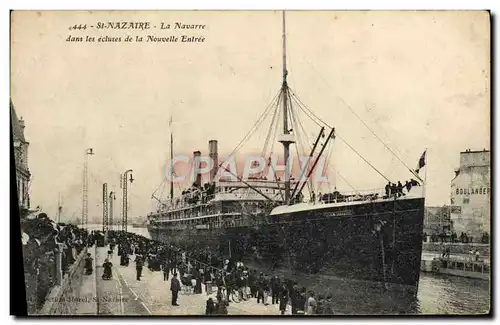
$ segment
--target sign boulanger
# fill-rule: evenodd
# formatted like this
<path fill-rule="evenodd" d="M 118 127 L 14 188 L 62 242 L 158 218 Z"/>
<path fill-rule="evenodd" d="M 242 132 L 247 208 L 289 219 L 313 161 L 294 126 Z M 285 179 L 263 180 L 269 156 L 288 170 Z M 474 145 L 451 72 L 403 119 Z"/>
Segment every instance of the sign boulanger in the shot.
<path fill-rule="evenodd" d="M 477 188 L 457 188 L 456 190 L 456 194 L 459 195 L 475 195 L 477 194 L 482 195 L 486 195 L 490 194 L 490 188 L 488 187 L 481 187 Z"/>

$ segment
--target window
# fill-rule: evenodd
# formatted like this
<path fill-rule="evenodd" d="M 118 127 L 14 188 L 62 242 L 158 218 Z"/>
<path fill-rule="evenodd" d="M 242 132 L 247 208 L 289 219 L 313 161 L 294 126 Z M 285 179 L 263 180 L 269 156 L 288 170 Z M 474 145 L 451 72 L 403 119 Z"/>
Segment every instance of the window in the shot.
<path fill-rule="evenodd" d="M 468 197 L 464 197 L 463 200 L 463 204 L 469 204 L 470 200 L 470 198 Z"/>

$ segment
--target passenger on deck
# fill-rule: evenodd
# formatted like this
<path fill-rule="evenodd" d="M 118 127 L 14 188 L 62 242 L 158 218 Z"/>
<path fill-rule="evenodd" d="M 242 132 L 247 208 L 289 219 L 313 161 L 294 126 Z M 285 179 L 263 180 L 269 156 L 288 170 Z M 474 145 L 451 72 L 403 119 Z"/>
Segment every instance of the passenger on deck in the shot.
<path fill-rule="evenodd" d="M 406 181 L 404 187 L 405 185 L 405 187 L 408 193 L 409 192 L 410 192 L 412 186 L 410 182 Z"/>
<path fill-rule="evenodd" d="M 397 189 L 398 197 L 405 195 L 403 193 L 403 187 L 401 182 L 399 181 L 398 180 Z"/>
<path fill-rule="evenodd" d="M 397 185 L 393 183 L 391 183 L 390 190 L 391 197 L 392 196 L 396 196 L 397 194 Z"/>
<path fill-rule="evenodd" d="M 390 196 L 391 186 L 390 182 L 386 184 L 385 189 L 385 193 L 388 198 Z"/>

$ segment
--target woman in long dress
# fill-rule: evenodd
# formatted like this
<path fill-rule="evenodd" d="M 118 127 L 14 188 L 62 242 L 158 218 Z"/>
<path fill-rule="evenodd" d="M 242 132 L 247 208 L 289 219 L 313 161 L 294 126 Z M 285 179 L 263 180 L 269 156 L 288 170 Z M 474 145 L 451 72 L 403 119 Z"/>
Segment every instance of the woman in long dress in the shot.
<path fill-rule="evenodd" d="M 105 259 L 103 266 L 104 271 L 102 277 L 103 280 L 108 280 L 112 278 L 112 263 L 107 259 Z"/>
<path fill-rule="evenodd" d="M 201 287 L 202 281 L 202 274 L 201 274 L 198 272 L 197 272 L 195 288 L 194 289 L 194 293 L 197 294 L 201 294 L 202 292 L 202 285 Z"/>

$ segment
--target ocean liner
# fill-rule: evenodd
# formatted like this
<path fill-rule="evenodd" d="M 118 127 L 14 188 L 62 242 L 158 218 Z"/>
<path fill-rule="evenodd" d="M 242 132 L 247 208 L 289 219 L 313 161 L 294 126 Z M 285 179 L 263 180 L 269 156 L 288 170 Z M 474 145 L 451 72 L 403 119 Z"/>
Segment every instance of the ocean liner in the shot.
<path fill-rule="evenodd" d="M 425 192 L 425 183 L 416 170 L 408 169 L 412 176 L 411 181 L 406 183 L 403 190 L 380 173 L 388 183 L 385 189 L 347 193 L 335 190 L 327 194 L 315 195 L 311 182 L 311 176 L 320 158 L 336 139 L 342 139 L 336 131 L 307 108 L 287 84 L 285 14 L 283 12 L 283 78 L 280 90 L 259 120 L 263 120 L 274 111 L 265 146 L 267 154 L 272 132 L 283 147 L 284 166 L 283 179 L 276 177 L 267 177 L 262 173 L 245 179 L 234 173 L 232 179 L 216 178 L 224 164 L 219 162 L 217 140 L 209 140 L 209 155 L 215 163 L 206 184 L 201 184 L 201 175 L 197 175 L 192 186 L 183 190 L 179 196 L 174 197 L 174 183 L 170 181 L 170 196 L 167 201 L 152 195 L 158 202 L 157 210 L 148 215 L 147 229 L 153 239 L 170 242 L 187 249 L 198 247 L 216 250 L 244 262 L 285 268 L 306 274 L 330 274 L 342 277 L 405 287 L 417 292 L 420 271 Z M 309 157 L 307 168 L 302 168 L 299 179 L 291 178 L 290 154 L 291 144 L 299 151 L 299 131 L 304 129 L 298 120 L 299 112 L 305 114 L 318 125 L 319 132 L 313 144 L 302 150 Z M 302 193 L 306 187 L 311 191 L 308 199 Z M 194 161 L 202 154 L 198 151 L 194 151 Z M 173 138 L 171 133 L 171 156 L 173 160 Z"/>

